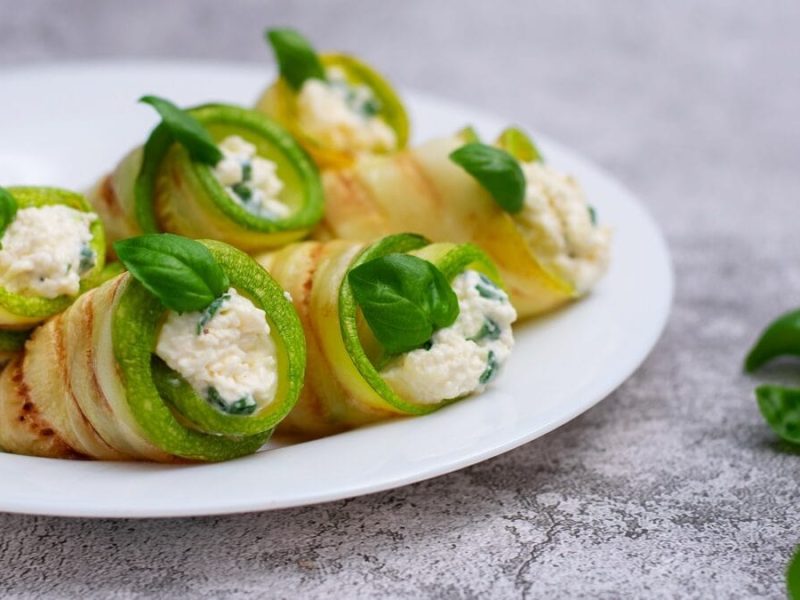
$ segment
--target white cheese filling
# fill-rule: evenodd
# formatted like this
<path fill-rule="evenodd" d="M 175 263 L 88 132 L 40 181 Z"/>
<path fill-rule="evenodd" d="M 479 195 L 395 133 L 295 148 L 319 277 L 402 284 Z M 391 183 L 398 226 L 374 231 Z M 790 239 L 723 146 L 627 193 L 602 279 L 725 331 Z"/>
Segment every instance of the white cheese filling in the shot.
<path fill-rule="evenodd" d="M 323 146 L 342 151 L 367 152 L 381 152 L 393 150 L 397 145 L 396 134 L 386 122 L 376 114 L 379 106 L 371 90 L 363 85 L 353 85 L 347 82 L 343 72 L 335 67 L 327 70 L 328 82 L 310 78 L 304 82 L 297 97 L 298 124 L 303 131 Z"/>
<path fill-rule="evenodd" d="M 459 316 L 453 324 L 434 333 L 428 347 L 410 351 L 395 359 L 381 371 L 381 375 L 394 391 L 402 397 L 420 404 L 436 404 L 448 399 L 457 398 L 483 389 L 497 374 L 510 355 L 514 342 L 511 326 L 517 315 L 505 292 L 497 287 L 487 278 L 475 271 L 468 270 L 454 278 L 452 285 L 459 302 Z"/>
<path fill-rule="evenodd" d="M 224 295 L 204 311 L 180 314 L 170 311 L 158 337 L 156 353 L 169 367 L 180 374 L 199 395 L 226 412 L 247 414 L 274 401 L 277 385 L 277 357 L 275 344 L 270 335 L 270 328 L 266 319 L 266 313 L 231 287 Z"/>
<path fill-rule="evenodd" d="M 79 294 L 81 277 L 96 264 L 96 255 L 90 246 L 92 235 L 90 226 L 98 217 L 95 213 L 84 212 L 62 205 L 47 205 L 18 210 L 12 223 L 8 226 L 0 240 L 0 286 L 13 293 L 52 299 L 62 295 L 73 296 Z"/>
<path fill-rule="evenodd" d="M 251 213 L 270 219 L 286 218 L 292 210 L 278 198 L 284 187 L 283 182 L 277 174 L 277 165 L 273 162 L 257 155 L 257 147 L 239 136 L 233 135 L 226 138 L 218 145 L 224 156 L 213 169 L 214 175 L 232 199 Z"/>
<path fill-rule="evenodd" d="M 602 276 L 608 266 L 611 231 L 606 227 L 595 225 L 582 188 L 575 179 L 539 162 L 520 163 L 526 179 L 525 203 L 521 212 L 515 215 L 516 222 L 537 257 L 545 267 L 572 282 L 578 293 L 586 293 Z"/>

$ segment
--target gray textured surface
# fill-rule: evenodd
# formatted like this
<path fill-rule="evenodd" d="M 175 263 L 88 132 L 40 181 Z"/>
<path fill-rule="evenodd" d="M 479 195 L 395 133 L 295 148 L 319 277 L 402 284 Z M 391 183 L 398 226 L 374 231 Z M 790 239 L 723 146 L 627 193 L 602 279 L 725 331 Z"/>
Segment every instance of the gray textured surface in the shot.
<path fill-rule="evenodd" d="M 741 356 L 762 324 L 781 310 L 800 304 L 800 116 L 800 36 L 800 6 L 796 2 L 624 3 L 465 2 L 329 3 L 170 1 L 119 2 L 0 0 L 0 66 L 92 57 L 152 56 L 267 60 L 259 35 L 264 23 L 289 23 L 301 27 L 322 47 L 357 49 L 401 84 L 468 101 L 537 127 L 609 168 L 638 193 L 663 224 L 674 255 L 678 283 L 676 303 L 666 334 L 640 371 L 602 404 L 558 431 L 496 459 L 435 480 L 376 495 L 316 507 L 231 517 L 159 521 L 89 521 L 0 515 L 0 597 L 342 597 L 453 598 L 486 597 L 782 597 L 784 564 L 800 538 L 800 457 L 779 446 L 759 416 L 750 392 L 755 382 L 738 374 Z M 779 369 L 766 374 L 773 379 L 792 377 Z"/>

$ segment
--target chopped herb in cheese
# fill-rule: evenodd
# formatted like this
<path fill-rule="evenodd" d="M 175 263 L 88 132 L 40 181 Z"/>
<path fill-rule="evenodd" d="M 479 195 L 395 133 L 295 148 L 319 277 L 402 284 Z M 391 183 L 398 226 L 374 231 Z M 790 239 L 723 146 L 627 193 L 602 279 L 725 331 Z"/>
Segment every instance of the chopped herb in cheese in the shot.
<path fill-rule="evenodd" d="M 180 314 L 170 311 L 159 334 L 156 353 L 169 367 L 181 375 L 201 397 L 217 408 L 229 414 L 249 414 L 273 401 L 277 386 L 277 353 L 265 312 L 231 288 L 203 311 Z"/>
<path fill-rule="evenodd" d="M 279 199 L 284 185 L 277 173 L 277 165 L 273 162 L 257 155 L 257 147 L 239 136 L 233 135 L 226 138 L 218 145 L 224 156 L 213 170 L 215 176 L 231 198 L 249 212 L 262 217 L 275 220 L 287 217 L 292 210 Z"/>
<path fill-rule="evenodd" d="M 313 78 L 305 81 L 297 97 L 298 122 L 301 129 L 320 144 L 338 150 L 350 150 L 358 152 L 375 152 L 394 150 L 397 145 L 397 139 L 393 130 L 379 115 L 381 108 L 380 103 L 367 86 L 350 84 L 341 70 L 335 67 L 327 70 L 327 82 Z"/>

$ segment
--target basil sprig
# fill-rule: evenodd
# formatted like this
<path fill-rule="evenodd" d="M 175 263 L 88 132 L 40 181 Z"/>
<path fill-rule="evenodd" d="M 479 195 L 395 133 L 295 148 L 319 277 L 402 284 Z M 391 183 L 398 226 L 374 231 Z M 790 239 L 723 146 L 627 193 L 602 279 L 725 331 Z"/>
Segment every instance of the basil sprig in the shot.
<path fill-rule="evenodd" d="M 317 54 L 309 42 L 294 29 L 271 29 L 266 32 L 266 37 L 272 48 L 275 55 L 281 77 L 287 82 L 292 89 L 299 90 L 305 81 L 312 78 L 326 80 L 325 70 Z"/>
<path fill-rule="evenodd" d="M 449 326 L 455 321 L 459 313 L 458 299 L 442 273 L 430 262 L 414 256 L 399 254 L 391 254 L 364 263 L 351 270 L 347 277 L 355 299 L 375 337 L 390 354 L 398 354 L 421 347 L 429 340 L 436 329 Z"/>
<path fill-rule="evenodd" d="M 211 165 L 215 165 L 223 158 L 223 154 L 202 124 L 189 114 L 166 99 L 154 96 L 144 96 L 138 101 L 148 104 L 154 108 L 162 118 L 162 123 L 176 141 L 187 150 L 193 161 Z"/>
<path fill-rule="evenodd" d="M 800 388 L 791 388 L 778 385 L 762 385 L 756 388 L 756 399 L 760 412 L 775 433 L 785 441 L 800 445 Z M 800 308 L 784 314 L 776 319 L 766 328 L 745 359 L 744 370 L 751 373 L 776 358 L 790 356 L 800 356 Z"/>
<path fill-rule="evenodd" d="M 476 179 L 478 183 L 488 191 L 496 202 L 507 212 L 512 213 L 520 212 L 524 204 L 525 187 L 526 183 L 524 175 L 516 159 L 510 154 L 504 150 L 480 143 L 468 143 L 450 154 L 450 159 L 461 167 Z"/>
<path fill-rule="evenodd" d="M 179 313 L 203 310 L 230 288 L 229 279 L 206 246 L 194 240 L 171 234 L 148 234 L 119 241 L 114 244 L 114 249 L 119 259 L 136 279 L 168 308 Z"/>
<path fill-rule="evenodd" d="M 0 236 L 2 236 L 8 226 L 13 222 L 18 208 L 17 203 L 13 196 L 4 188 L 0 187 Z"/>

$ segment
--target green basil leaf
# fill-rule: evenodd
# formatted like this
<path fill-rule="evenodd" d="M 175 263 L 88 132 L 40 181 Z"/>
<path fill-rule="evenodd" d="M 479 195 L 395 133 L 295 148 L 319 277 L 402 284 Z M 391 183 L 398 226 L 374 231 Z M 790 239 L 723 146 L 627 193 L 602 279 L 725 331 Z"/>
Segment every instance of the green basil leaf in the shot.
<path fill-rule="evenodd" d="M 119 241 L 114 244 L 114 249 L 119 259 L 133 276 L 168 308 L 180 313 L 203 310 L 228 289 L 230 284 L 228 278 L 207 247 L 197 241 L 171 234 L 148 234 Z"/>
<path fill-rule="evenodd" d="M 790 561 L 787 567 L 787 590 L 789 600 L 800 600 L 800 545 L 795 550 L 794 556 Z"/>
<path fill-rule="evenodd" d="M 800 308 L 786 313 L 777 318 L 766 328 L 748 354 L 744 367 L 746 372 L 752 372 L 773 359 L 782 356 L 794 355 L 800 357 Z"/>
<path fill-rule="evenodd" d="M 524 162 L 542 162 L 543 160 L 541 153 L 532 140 L 525 132 L 518 128 L 514 127 L 509 127 L 502 132 L 497 141 L 497 146 L 502 149 L 508 152 L 519 161 Z"/>
<path fill-rule="evenodd" d="M 0 187 L 0 236 L 2 236 L 8 226 L 13 222 L 18 208 L 17 203 L 13 196 L 4 188 Z"/>
<path fill-rule="evenodd" d="M 800 388 L 796 389 L 773 385 L 762 385 L 756 388 L 756 397 L 759 409 L 764 418 L 776 434 L 784 440 L 794 444 L 800 444 Z"/>
<path fill-rule="evenodd" d="M 348 281 L 352 289 L 354 297 L 375 337 L 388 352 L 398 354 L 421 347 L 429 340 L 435 330 L 453 324 L 459 313 L 458 299 L 444 276 L 432 263 L 414 256 L 399 254 L 393 254 L 363 263 L 348 273 Z"/>
<path fill-rule="evenodd" d="M 266 36 L 273 49 L 281 76 L 293 90 L 299 90 L 305 81 L 312 78 L 326 80 L 325 70 L 317 54 L 311 45 L 303 36 L 293 29 L 271 29 L 266 32 Z"/>
<path fill-rule="evenodd" d="M 477 180 L 492 196 L 497 203 L 506 211 L 510 213 L 517 213 L 523 208 L 526 182 L 524 175 L 516 159 L 510 154 L 504 150 L 480 143 L 468 143 L 450 154 L 450 159 L 460 166 Z"/>
<path fill-rule="evenodd" d="M 201 123 L 185 111 L 179 108 L 168 100 L 154 96 L 144 96 L 138 101 L 148 104 L 154 108 L 162 118 L 162 123 L 176 141 L 186 149 L 193 160 L 204 164 L 215 165 L 222 159 L 223 155 L 211 136 Z"/>

